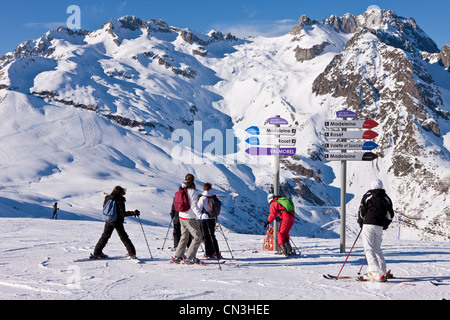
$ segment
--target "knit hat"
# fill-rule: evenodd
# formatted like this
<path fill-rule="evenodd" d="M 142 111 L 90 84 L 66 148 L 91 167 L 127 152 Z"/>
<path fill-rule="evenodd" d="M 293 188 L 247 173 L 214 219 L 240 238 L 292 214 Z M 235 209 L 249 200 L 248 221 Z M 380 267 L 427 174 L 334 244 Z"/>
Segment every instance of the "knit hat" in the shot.
<path fill-rule="evenodd" d="M 383 189 L 383 184 L 381 180 L 377 179 L 373 181 L 371 187 L 372 190 L 379 189 Z"/>

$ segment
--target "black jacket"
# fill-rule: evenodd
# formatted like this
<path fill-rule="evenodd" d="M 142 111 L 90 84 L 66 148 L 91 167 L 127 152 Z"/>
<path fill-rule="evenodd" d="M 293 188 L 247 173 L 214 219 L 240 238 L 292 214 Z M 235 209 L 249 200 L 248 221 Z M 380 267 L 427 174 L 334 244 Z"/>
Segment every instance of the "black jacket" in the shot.
<path fill-rule="evenodd" d="M 394 212 L 392 202 L 390 198 L 387 195 L 384 189 L 376 189 L 374 190 L 369 190 L 363 197 L 359 209 L 358 220 L 358 224 L 362 227 L 363 224 L 367 224 L 381 226 L 386 230 L 394 218 Z"/>
<path fill-rule="evenodd" d="M 124 223 L 124 218 L 128 216 L 131 216 L 135 213 L 132 211 L 126 211 L 125 205 L 126 199 L 122 196 L 113 193 L 107 196 L 106 195 L 103 206 L 110 200 L 114 200 L 116 202 L 117 212 L 117 217 L 114 223 Z"/>

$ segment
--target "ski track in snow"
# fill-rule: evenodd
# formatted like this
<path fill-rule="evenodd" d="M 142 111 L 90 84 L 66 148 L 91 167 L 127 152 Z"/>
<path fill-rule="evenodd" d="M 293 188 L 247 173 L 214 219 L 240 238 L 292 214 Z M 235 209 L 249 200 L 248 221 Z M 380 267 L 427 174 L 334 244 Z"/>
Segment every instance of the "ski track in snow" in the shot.
<path fill-rule="evenodd" d="M 228 233 L 227 237 L 235 259 L 232 260 L 222 234 L 217 234 L 222 253 L 227 260 L 220 271 L 216 263 L 206 266 L 193 266 L 170 264 L 170 258 L 174 253 L 168 249 L 159 249 L 167 231 L 167 227 L 144 226 L 153 256 L 151 260 L 139 223 L 130 218 L 125 227 L 135 245 L 142 265 L 122 259 L 79 262 L 75 263 L 75 259 L 87 258 L 93 249 L 103 229 L 103 223 L 95 222 L 62 220 L 1 218 L 0 230 L 3 240 L 0 244 L 0 293 L 3 299 L 36 299 L 89 300 L 93 299 L 112 300 L 265 300 L 269 299 L 280 300 L 367 300 L 437 300 L 450 298 L 447 285 L 435 286 L 429 282 L 435 278 L 444 282 L 450 282 L 450 249 L 447 243 L 385 240 L 384 250 L 389 268 L 398 276 L 418 276 L 420 281 L 392 283 L 378 283 L 323 279 L 322 274 L 337 274 L 347 255 L 338 253 L 339 239 L 314 239 L 297 237 L 293 238 L 303 255 L 289 259 L 262 250 L 263 236 Z M 362 243 L 357 243 L 341 275 L 356 276 L 364 256 Z M 113 235 L 104 251 L 111 256 L 121 256 L 125 250 L 117 235 Z M 167 242 L 172 244 L 171 231 Z M 201 247 L 198 254 L 203 254 Z"/>

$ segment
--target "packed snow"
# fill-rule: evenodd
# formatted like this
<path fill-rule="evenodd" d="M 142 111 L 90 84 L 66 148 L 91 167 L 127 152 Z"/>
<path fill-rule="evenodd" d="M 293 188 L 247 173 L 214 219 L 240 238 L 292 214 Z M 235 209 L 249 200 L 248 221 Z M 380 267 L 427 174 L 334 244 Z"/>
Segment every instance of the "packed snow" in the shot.
<path fill-rule="evenodd" d="M 226 262 L 219 268 L 215 260 L 207 260 L 212 264 L 207 266 L 171 264 L 172 229 L 164 245 L 168 227 L 153 226 L 142 216 L 143 228 L 150 247 L 149 253 L 140 223 L 136 218 L 128 218 L 125 228 L 136 247 L 141 264 L 126 260 L 106 260 L 79 262 L 73 260 L 88 258 L 103 230 L 103 221 L 64 220 L 64 213 L 60 213 L 60 221 L 43 218 L 1 218 L 0 295 L 2 299 L 39 300 L 89 300 L 93 299 L 112 300 L 332 300 L 437 300 L 450 299 L 450 249 L 447 243 L 385 239 L 383 246 L 388 265 L 395 276 L 419 277 L 417 281 L 393 280 L 389 283 L 359 282 L 352 280 L 328 280 L 323 278 L 324 273 L 337 275 L 348 253 L 343 253 L 339 253 L 339 239 L 329 239 L 293 237 L 293 242 L 302 255 L 288 258 L 263 250 L 264 235 L 245 235 L 228 232 L 216 232 L 220 248 Z M 357 276 L 364 258 L 362 243 L 358 241 L 340 275 Z M 104 251 L 111 256 L 123 256 L 126 250 L 115 232 Z M 357 235 L 349 234 L 347 248 L 348 252 Z M 438 287 L 429 281 L 437 281 Z M 203 254 L 201 247 L 198 256 Z"/>

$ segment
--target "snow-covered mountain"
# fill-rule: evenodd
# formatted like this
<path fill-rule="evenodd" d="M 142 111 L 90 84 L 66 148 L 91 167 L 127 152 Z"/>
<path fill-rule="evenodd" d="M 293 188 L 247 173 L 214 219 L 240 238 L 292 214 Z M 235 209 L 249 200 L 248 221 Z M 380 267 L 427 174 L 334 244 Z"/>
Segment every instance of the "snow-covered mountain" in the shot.
<path fill-rule="evenodd" d="M 359 16 L 330 17 L 319 21 L 302 16 L 292 31 L 281 37 L 240 39 L 214 30 L 207 34 L 169 26 L 161 20 L 146 21 L 128 16 L 108 22 L 96 31 L 73 31 L 62 27 L 48 32 L 40 38 L 20 44 L 15 51 L 0 58 L 0 111 L 3 121 L 0 131 L 0 216 L 49 216 L 52 203 L 57 200 L 62 210 L 61 216 L 84 219 L 88 217 L 99 219 L 103 195 L 119 183 L 128 189 L 127 206 L 141 209 L 145 222 L 168 226 L 172 196 L 189 171 L 196 176 L 199 190 L 203 182 L 212 182 L 225 205 L 220 221 L 227 228 L 237 232 L 263 233 L 261 222 L 266 218 L 268 210 L 266 195 L 273 187 L 272 159 L 268 157 L 250 157 L 244 152 L 247 127 L 266 124 L 268 118 L 279 115 L 299 128 L 296 157 L 282 158 L 281 188 L 284 195 L 294 197 L 300 222 L 295 225 L 296 235 L 330 237 L 338 232 L 340 179 L 338 163 L 324 162 L 324 119 L 335 118 L 335 111 L 348 109 L 379 122 L 376 154 L 381 155 L 377 162 L 348 164 L 348 222 L 351 229 L 356 229 L 356 212 L 361 198 L 375 177 L 381 178 L 394 202 L 397 213 L 402 215 L 401 228 L 390 228 L 390 237 L 397 237 L 400 229 L 402 238 L 448 240 L 449 199 L 450 99 L 449 46 L 444 46 L 441 51 L 413 20 L 400 17 L 391 11 L 371 10 Z"/>

